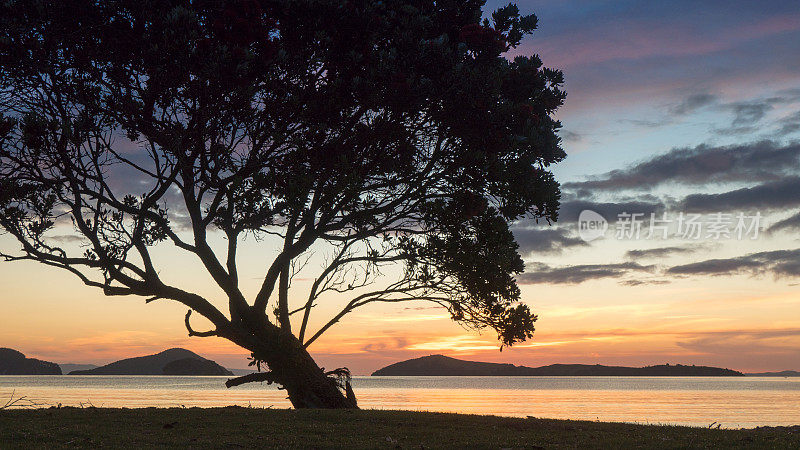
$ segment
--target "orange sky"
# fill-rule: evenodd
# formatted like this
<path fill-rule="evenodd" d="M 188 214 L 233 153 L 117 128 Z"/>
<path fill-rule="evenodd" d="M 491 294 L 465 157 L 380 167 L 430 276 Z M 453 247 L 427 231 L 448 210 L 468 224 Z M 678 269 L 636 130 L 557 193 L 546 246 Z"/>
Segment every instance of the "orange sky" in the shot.
<path fill-rule="evenodd" d="M 523 299 L 540 315 L 534 339 L 499 353 L 494 334 L 466 330 L 451 322 L 443 311 L 421 303 L 369 306 L 350 315 L 310 348 L 322 366 L 330 368 L 348 366 L 357 374 L 367 374 L 382 366 L 402 359 L 438 353 L 466 359 L 514 363 L 533 366 L 554 363 L 578 363 L 636 365 L 671 363 L 716 365 L 746 371 L 796 369 L 800 356 L 800 297 L 794 284 L 784 280 L 738 276 L 679 280 L 663 285 L 622 286 L 615 280 L 596 280 L 577 285 L 523 285 Z M 28 262 L 0 264 L 3 311 L 0 321 L 0 345 L 17 349 L 30 356 L 62 363 L 105 363 L 122 358 L 152 353 L 174 346 L 186 347 L 232 368 L 246 368 L 246 354 L 221 338 L 188 338 L 182 323 L 185 308 L 163 300 L 146 305 L 143 299 L 106 297 L 60 271 Z M 164 273 L 173 272 L 171 279 L 188 284 L 212 298 L 216 291 L 201 269 L 179 259 L 162 265 Z M 317 326 L 334 312 L 339 300 L 330 297 L 311 320 Z M 609 254 L 621 243 L 612 242 L 595 250 L 596 256 Z M 245 251 L 246 266 L 255 273 L 256 259 Z M 298 296 L 307 286 L 299 280 L 293 290 Z M 0 243 L 13 246 L 5 236 Z M 194 327 L 202 328 L 199 318 Z M 590 262 L 585 254 L 580 261 Z"/>

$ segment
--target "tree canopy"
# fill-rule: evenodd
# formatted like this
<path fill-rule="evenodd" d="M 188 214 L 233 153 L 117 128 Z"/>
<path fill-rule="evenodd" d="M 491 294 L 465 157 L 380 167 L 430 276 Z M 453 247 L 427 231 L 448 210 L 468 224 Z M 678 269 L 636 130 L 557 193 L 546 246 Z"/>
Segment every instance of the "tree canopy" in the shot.
<path fill-rule="evenodd" d="M 250 350 L 274 372 L 282 363 L 272 336 L 291 336 L 304 348 L 351 310 L 372 302 L 431 301 L 447 309 L 455 320 L 471 327 L 495 329 L 503 346 L 531 338 L 536 317 L 521 300 L 514 276 L 525 269 L 508 225 L 523 217 L 556 220 L 560 193 L 549 167 L 564 158 L 553 113 L 564 101 L 562 72 L 544 67 L 537 56 L 504 57 L 536 28 L 536 18 L 509 4 L 482 20 L 483 1 L 181 0 L 42 1 L 8 0 L 0 2 L 0 226 L 18 241 L 21 252 L 3 252 L 6 260 L 30 259 L 68 271 L 108 295 L 171 299 L 190 308 L 185 321 L 190 335 L 225 337 Z M 198 259 L 228 298 L 229 311 L 223 312 L 188 287 L 163 282 L 152 247 L 167 244 Z M 281 238 L 255 298 L 246 298 L 238 286 L 237 249 L 247 235 Z M 290 304 L 289 288 L 299 260 L 322 245 L 330 254 L 300 304 Z M 350 302 L 320 330 L 308 330 L 310 314 L 323 292 L 353 293 Z M 83 242 L 82 253 L 72 254 L 51 237 L 50 231 L 67 217 Z M 214 324 L 209 332 L 194 331 L 188 320 L 193 310 Z M 402 266 L 401 276 L 386 283 L 375 283 L 386 265 Z M 209 245 L 210 234 L 223 234 L 228 247 L 220 253 Z"/>

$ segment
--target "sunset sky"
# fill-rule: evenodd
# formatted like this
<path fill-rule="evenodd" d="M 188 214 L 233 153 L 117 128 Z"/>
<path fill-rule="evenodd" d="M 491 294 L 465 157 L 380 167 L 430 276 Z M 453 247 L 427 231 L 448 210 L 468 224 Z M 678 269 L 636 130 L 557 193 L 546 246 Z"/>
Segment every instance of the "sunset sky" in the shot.
<path fill-rule="evenodd" d="M 495 334 L 460 328 L 445 312 L 420 303 L 369 306 L 350 315 L 309 348 L 322 367 L 349 367 L 359 376 L 401 359 L 440 353 L 459 358 L 536 366 L 554 363 L 640 365 L 674 363 L 721 366 L 744 371 L 800 369 L 800 81 L 800 9 L 794 1 L 683 1 L 661 2 L 584 0 L 580 1 L 519 1 L 521 11 L 539 16 L 539 30 L 508 55 L 539 53 L 546 66 L 564 70 L 568 97 L 558 116 L 564 126 L 561 132 L 568 158 L 553 170 L 564 191 L 559 221 L 552 225 L 521 222 L 514 229 L 528 270 L 518 277 L 523 299 L 539 316 L 535 338 L 500 352 Z M 185 307 L 162 301 L 145 305 L 143 298 L 108 298 L 65 273 L 28 262 L 0 263 L 0 347 L 12 347 L 32 357 L 63 363 L 104 363 L 182 346 L 231 368 L 247 367 L 246 353 L 221 338 L 188 338 L 183 323 Z M 164 278 L 224 303 L 221 294 L 199 263 L 157 246 Z M 278 242 L 246 240 L 239 260 L 243 291 L 253 297 Z M 610 222 L 604 236 L 588 243 L 577 232 L 578 216 L 582 210 L 594 210 Z M 323 255 L 315 254 L 292 285 L 296 305 L 305 296 Z M 624 229 L 618 214 L 642 214 L 640 238 L 616 235 Z M 343 298 L 330 297 L 314 313 L 312 323 L 319 326 L 338 310 Z M 677 230 L 680 214 L 701 224 L 697 238 Z M 669 222 L 665 240 L 661 228 L 649 238 L 651 213 Z M 758 231 L 746 230 L 740 240 L 735 232 L 740 214 L 749 226 L 758 214 Z M 12 252 L 17 246 L 8 236 L 0 235 L 0 248 Z M 65 246 L 76 245 L 67 225 L 60 237 Z M 487 11 L 504 3 L 491 1 Z"/>

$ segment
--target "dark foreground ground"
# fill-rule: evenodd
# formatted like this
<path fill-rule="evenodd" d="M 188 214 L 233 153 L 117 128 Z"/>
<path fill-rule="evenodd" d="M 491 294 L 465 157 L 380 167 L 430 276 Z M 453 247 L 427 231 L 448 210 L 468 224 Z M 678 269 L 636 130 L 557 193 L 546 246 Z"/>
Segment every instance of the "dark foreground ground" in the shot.
<path fill-rule="evenodd" d="M 276 410 L 230 407 L 209 409 L 138 409 L 72 408 L 0 411 L 0 448 L 4 448 L 148 447 L 243 448 L 269 447 L 318 448 L 338 447 L 343 448 L 594 448 L 800 448 L 800 427 L 745 430 L 723 430 L 665 426 L 650 426 L 610 423 L 508 418 L 485 416 L 375 410 L 343 411 Z"/>

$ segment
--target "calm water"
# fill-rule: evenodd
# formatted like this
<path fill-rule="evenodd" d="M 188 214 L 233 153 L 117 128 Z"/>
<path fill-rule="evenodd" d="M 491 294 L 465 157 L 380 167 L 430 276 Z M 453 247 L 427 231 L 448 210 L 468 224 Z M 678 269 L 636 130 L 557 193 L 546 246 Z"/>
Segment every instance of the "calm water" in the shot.
<path fill-rule="evenodd" d="M 800 378 L 566 377 L 355 377 L 353 383 L 361 408 L 418 410 L 553 418 L 676 424 L 702 426 L 717 422 L 728 428 L 800 424 Z M 228 377 L 114 376 L 0 376 L 0 399 L 7 399 L 12 391 L 41 402 L 77 406 L 82 403 L 108 407 L 157 407 L 194 406 L 205 407 L 233 405 L 282 408 L 290 406 L 284 392 L 274 387 L 257 383 L 226 389 L 223 383 Z"/>

